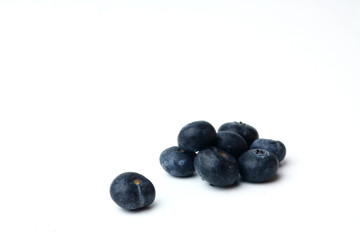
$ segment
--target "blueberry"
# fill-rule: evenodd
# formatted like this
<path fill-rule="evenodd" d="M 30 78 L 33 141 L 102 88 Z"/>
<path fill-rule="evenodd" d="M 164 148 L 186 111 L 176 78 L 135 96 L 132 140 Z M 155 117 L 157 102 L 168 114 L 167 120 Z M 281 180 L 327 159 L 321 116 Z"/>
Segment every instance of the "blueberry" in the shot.
<path fill-rule="evenodd" d="M 133 210 L 143 208 L 149 206 L 154 201 L 155 197 L 155 189 L 151 181 L 142 175 L 138 173 L 134 172 L 126 172 L 119 175 L 115 178 L 111 184 L 110 189 L 110 195 L 114 202 L 122 208 L 129 210 Z"/>
<path fill-rule="evenodd" d="M 216 146 L 221 149 L 235 157 L 236 159 L 244 152 L 248 150 L 248 147 L 246 142 L 243 137 L 236 133 L 228 131 L 221 131 L 217 133 L 217 141 Z"/>
<path fill-rule="evenodd" d="M 278 169 L 279 163 L 275 155 L 265 150 L 259 149 L 251 149 L 242 154 L 238 159 L 239 168 L 241 177 L 243 181 L 258 183 L 267 181 L 272 179 L 276 174 Z"/>
<path fill-rule="evenodd" d="M 173 176 L 178 177 L 186 177 L 192 175 L 194 172 L 194 159 L 196 155 L 194 152 L 187 152 L 183 150 L 176 146 L 165 149 L 161 154 L 160 157 L 160 163 L 164 170 Z"/>
<path fill-rule="evenodd" d="M 219 131 L 229 131 L 234 132 L 240 135 L 244 138 L 247 143 L 248 146 L 250 146 L 254 140 L 258 139 L 259 137 L 257 130 L 253 127 L 249 125 L 242 122 L 230 122 L 228 123 L 222 124 L 218 130 Z"/>
<path fill-rule="evenodd" d="M 206 181 L 211 185 L 215 186 L 224 187 L 229 186 L 233 184 L 238 181 L 239 175 L 239 167 L 234 157 L 218 148 L 213 146 L 204 149 L 200 151 L 195 158 L 194 163 L 195 169 L 202 179 Z"/>
<path fill-rule="evenodd" d="M 280 162 L 281 161 L 285 158 L 286 152 L 286 148 L 284 144 L 282 142 L 270 139 L 257 139 L 251 144 L 250 149 L 263 149 L 268 151 L 274 154 Z"/>
<path fill-rule="evenodd" d="M 193 152 L 197 152 L 203 148 L 214 145 L 216 142 L 216 131 L 213 126 L 209 123 L 205 121 L 195 121 L 184 126 L 180 131 L 177 138 L 178 142 L 178 146 L 185 151 Z"/>

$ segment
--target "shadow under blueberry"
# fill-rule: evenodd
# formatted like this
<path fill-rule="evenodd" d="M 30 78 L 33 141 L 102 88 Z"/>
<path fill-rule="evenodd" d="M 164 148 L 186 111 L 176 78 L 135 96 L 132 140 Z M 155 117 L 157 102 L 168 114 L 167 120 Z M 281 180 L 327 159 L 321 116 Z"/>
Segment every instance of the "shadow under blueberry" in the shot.
<path fill-rule="evenodd" d="M 279 168 L 281 168 L 285 167 L 289 164 L 289 160 L 286 158 L 284 160 L 279 163 Z"/>
<path fill-rule="evenodd" d="M 196 172 L 191 175 L 187 176 L 175 176 L 177 177 L 170 175 L 172 174 L 167 174 L 171 177 L 177 179 L 185 180 L 186 179 L 192 179 L 198 176 L 198 175 Z"/>
<path fill-rule="evenodd" d="M 268 181 L 264 182 L 264 184 L 269 184 L 279 181 L 280 178 L 281 180 L 281 176 L 278 172 L 273 178 Z"/>
<path fill-rule="evenodd" d="M 221 191 L 229 191 L 235 189 L 236 189 L 241 185 L 241 181 L 236 181 L 236 182 L 229 186 L 224 187 L 216 186 L 212 185 L 207 183 L 207 184 L 210 188 L 215 189 Z"/>
<path fill-rule="evenodd" d="M 275 183 L 279 181 L 280 178 L 281 180 L 281 176 L 278 172 L 273 178 L 267 181 L 263 182 L 257 182 L 259 183 L 253 182 L 249 182 L 243 181 L 249 184 L 258 185 L 262 185 L 271 184 Z"/>
<path fill-rule="evenodd" d="M 130 214 L 134 214 L 143 212 L 147 212 L 156 207 L 157 206 L 157 202 L 155 200 L 152 204 L 146 207 L 138 209 L 132 210 L 128 210 L 121 208 L 119 208 L 119 211 L 124 212 Z"/>

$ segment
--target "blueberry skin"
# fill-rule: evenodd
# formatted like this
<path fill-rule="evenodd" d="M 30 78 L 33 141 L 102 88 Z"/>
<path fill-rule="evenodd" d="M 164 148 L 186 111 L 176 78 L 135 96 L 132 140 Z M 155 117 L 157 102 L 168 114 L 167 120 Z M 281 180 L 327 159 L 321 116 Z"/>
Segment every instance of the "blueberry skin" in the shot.
<path fill-rule="evenodd" d="M 248 147 L 246 142 L 242 136 L 236 133 L 228 131 L 221 131 L 217 133 L 217 140 L 216 147 L 232 155 L 236 159 L 243 153 L 248 150 Z"/>
<path fill-rule="evenodd" d="M 286 152 L 286 148 L 284 144 L 282 142 L 270 139 L 257 139 L 251 144 L 250 149 L 262 149 L 270 152 L 274 154 L 280 162 L 285 158 Z"/>
<path fill-rule="evenodd" d="M 160 163 L 164 170 L 170 174 L 171 175 L 177 177 L 186 177 L 191 176 L 195 172 L 194 165 L 194 159 L 196 155 L 194 152 L 187 152 L 183 150 L 176 146 L 175 146 L 168 148 L 163 151 L 160 156 Z"/>
<path fill-rule="evenodd" d="M 248 146 L 250 146 L 254 140 L 258 139 L 259 137 L 259 135 L 256 129 L 253 127 L 249 125 L 242 122 L 229 122 L 229 123 L 222 124 L 218 130 L 219 131 L 229 131 L 234 132 L 240 135 L 244 138 L 247 143 Z"/>
<path fill-rule="evenodd" d="M 240 174 L 243 180 L 249 182 L 258 183 L 265 182 L 272 179 L 276 175 L 279 165 L 279 163 L 275 155 L 265 150 L 259 149 L 250 149 L 241 155 L 238 159 Z"/>
<path fill-rule="evenodd" d="M 234 157 L 218 148 L 213 146 L 200 151 L 195 158 L 194 163 L 195 169 L 202 179 L 206 181 L 213 186 L 224 187 L 229 186 L 233 184 L 238 181 L 239 175 L 239 167 Z"/>
<path fill-rule="evenodd" d="M 123 208 L 127 210 L 133 210 L 143 208 L 149 206 L 154 200 L 156 195 L 154 186 L 151 181 L 142 175 L 138 173 L 134 172 L 126 172 L 119 175 L 115 178 L 111 184 L 110 189 L 110 193 L 111 197 L 116 204 Z"/>
<path fill-rule="evenodd" d="M 184 126 L 180 131 L 178 135 L 177 142 L 178 140 L 178 146 L 185 151 L 196 152 L 206 147 L 215 145 L 216 141 L 216 131 L 213 126 L 209 123 L 205 121 L 195 121 Z"/>

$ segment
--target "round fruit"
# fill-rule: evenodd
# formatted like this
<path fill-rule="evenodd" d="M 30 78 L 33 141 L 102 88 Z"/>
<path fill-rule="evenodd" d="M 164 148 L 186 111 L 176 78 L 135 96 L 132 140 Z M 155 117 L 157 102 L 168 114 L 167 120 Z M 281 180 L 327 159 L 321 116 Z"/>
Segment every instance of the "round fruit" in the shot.
<path fill-rule="evenodd" d="M 282 142 L 273 140 L 271 139 L 257 139 L 251 144 L 250 149 L 261 149 L 266 150 L 274 154 L 280 162 L 281 161 L 285 158 L 286 152 L 286 148 L 284 144 Z"/>
<path fill-rule="evenodd" d="M 275 155 L 265 150 L 259 149 L 251 149 L 242 154 L 238 159 L 239 168 L 241 177 L 243 181 L 258 183 L 267 181 L 273 178 L 276 174 L 278 169 L 279 163 Z"/>
<path fill-rule="evenodd" d="M 194 152 L 187 152 L 183 150 L 176 146 L 165 149 L 161 154 L 160 157 L 160 163 L 164 170 L 170 174 L 171 175 L 177 177 L 185 177 L 190 176 L 195 172 L 194 167 L 194 159 L 196 155 Z"/>
<path fill-rule="evenodd" d="M 154 201 L 155 197 L 155 189 L 152 182 L 142 175 L 138 173 L 134 172 L 126 172 L 119 175 L 115 178 L 111 184 L 110 189 L 110 193 L 111 197 L 116 204 L 123 208 L 127 210 L 133 210 L 143 208 L 149 206 Z"/>
<path fill-rule="evenodd" d="M 233 184 L 238 181 L 239 175 L 239 167 L 234 157 L 216 147 L 210 147 L 200 151 L 195 158 L 194 163 L 195 169 L 202 179 L 206 181 L 211 185 L 215 186 L 224 187 L 229 186 Z"/>
<path fill-rule="evenodd" d="M 209 123 L 205 121 L 197 121 L 188 124 L 183 127 L 180 131 L 177 138 L 178 142 L 178 146 L 185 151 L 196 152 L 206 147 L 214 145 L 216 142 L 216 131 L 213 126 Z"/>
<path fill-rule="evenodd" d="M 253 127 L 249 125 L 242 122 L 229 122 L 229 123 L 222 124 L 218 130 L 219 131 L 231 131 L 236 133 L 240 135 L 244 138 L 247 143 L 248 146 L 250 146 L 254 140 L 258 139 L 259 137 L 259 135 L 256 129 Z"/>
<path fill-rule="evenodd" d="M 246 142 L 242 136 L 236 133 L 228 131 L 221 131 L 217 133 L 217 141 L 216 146 L 221 149 L 230 154 L 234 157 L 237 158 L 243 153 L 248 150 L 248 147 Z"/>

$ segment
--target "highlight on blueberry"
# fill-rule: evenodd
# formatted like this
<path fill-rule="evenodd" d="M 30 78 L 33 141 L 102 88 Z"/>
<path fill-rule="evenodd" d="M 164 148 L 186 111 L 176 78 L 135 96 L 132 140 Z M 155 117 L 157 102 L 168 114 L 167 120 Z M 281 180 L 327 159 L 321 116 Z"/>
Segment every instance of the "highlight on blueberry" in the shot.
<path fill-rule="evenodd" d="M 186 177 L 191 176 L 195 172 L 194 165 L 194 159 L 196 155 L 194 152 L 188 152 L 183 150 L 176 146 L 175 146 L 168 148 L 163 151 L 160 156 L 160 163 L 164 170 L 170 174 L 171 175 L 177 177 Z"/>

